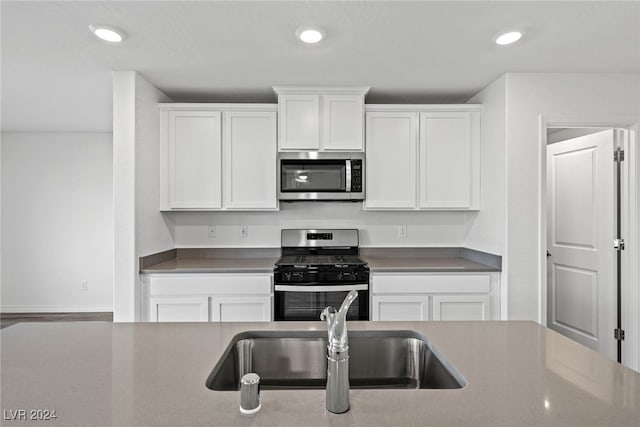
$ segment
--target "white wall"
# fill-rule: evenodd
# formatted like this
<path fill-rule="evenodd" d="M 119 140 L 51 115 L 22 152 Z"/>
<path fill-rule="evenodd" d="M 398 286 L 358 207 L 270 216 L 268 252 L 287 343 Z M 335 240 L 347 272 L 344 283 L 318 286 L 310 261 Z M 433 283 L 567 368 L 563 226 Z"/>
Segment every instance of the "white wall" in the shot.
<path fill-rule="evenodd" d="M 469 248 L 496 254 L 502 256 L 501 296 L 501 319 L 507 319 L 509 315 L 508 295 L 509 291 L 508 278 L 508 261 L 509 253 L 506 246 L 507 222 L 507 206 L 506 202 L 507 182 L 507 90 L 507 75 L 503 75 L 484 89 L 468 102 L 483 104 L 482 120 L 481 157 L 481 208 L 475 221 L 472 225 L 464 245 Z"/>
<path fill-rule="evenodd" d="M 507 76 L 503 75 L 474 97 L 468 102 L 483 104 L 481 138 L 481 207 L 477 217 L 471 228 L 465 244 L 469 248 L 506 256 L 506 195 L 507 171 L 506 154 L 507 150 L 506 135 L 506 121 L 507 117 L 506 104 Z"/>
<path fill-rule="evenodd" d="M 463 246 L 470 227 L 478 212 L 380 212 L 362 211 L 361 203 L 325 202 L 297 202 L 295 203 L 280 203 L 280 212 L 225 212 L 207 213 L 187 212 L 165 213 L 166 217 L 173 219 L 175 226 L 175 242 L 177 247 L 236 247 L 241 246 L 264 247 L 280 247 L 280 229 L 285 228 L 360 228 L 360 246 Z M 398 229 L 400 225 L 407 225 L 407 238 L 398 238 Z M 216 238 L 208 238 L 208 225 L 216 225 Z M 248 237 L 240 238 L 240 225 L 248 225 Z"/>
<path fill-rule="evenodd" d="M 507 192 L 508 220 L 507 239 L 508 257 L 507 261 L 509 294 L 508 303 L 510 319 L 529 319 L 541 321 L 540 274 L 546 248 L 539 247 L 541 216 L 541 152 L 541 119 L 562 118 L 597 122 L 632 116 L 640 119 L 640 75 L 625 74 L 619 75 L 597 74 L 507 74 Z"/>
<path fill-rule="evenodd" d="M 110 133 L 2 133 L 2 168 L 2 262 L 1 312 L 13 312 L 112 311 L 113 260 L 112 137 Z M 88 291 L 81 290 L 81 281 L 88 281 Z"/>
<path fill-rule="evenodd" d="M 158 102 L 172 101 L 135 71 L 116 71 L 113 76 L 114 100 L 114 132 L 113 136 L 114 158 L 113 166 L 114 174 L 114 199 L 115 253 L 114 276 L 114 321 L 119 322 L 136 320 L 140 310 L 140 290 L 138 270 L 138 260 L 139 256 L 174 248 L 172 233 L 173 225 L 165 220 L 159 211 L 159 115 L 157 107 Z"/>

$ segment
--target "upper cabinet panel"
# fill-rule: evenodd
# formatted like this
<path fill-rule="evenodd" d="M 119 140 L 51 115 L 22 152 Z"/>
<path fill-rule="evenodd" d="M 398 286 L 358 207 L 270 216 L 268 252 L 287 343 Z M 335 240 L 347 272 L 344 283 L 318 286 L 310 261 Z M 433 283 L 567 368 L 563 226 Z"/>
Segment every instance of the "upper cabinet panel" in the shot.
<path fill-rule="evenodd" d="M 366 125 L 367 192 L 364 209 L 388 210 L 392 209 L 411 210 L 478 210 L 480 202 L 480 106 L 469 105 L 367 105 Z M 409 117 L 415 118 L 411 125 Z"/>
<path fill-rule="evenodd" d="M 320 97 L 317 95 L 302 95 L 291 94 L 279 96 L 279 127 L 280 131 L 279 146 L 281 150 L 295 149 L 300 150 L 319 150 L 320 146 L 319 117 L 320 119 Z"/>
<path fill-rule="evenodd" d="M 279 151 L 364 151 L 364 97 L 369 87 L 273 87 L 278 95 L 278 147 Z"/>
<path fill-rule="evenodd" d="M 169 153 L 169 203 L 172 208 L 221 208 L 221 116 L 220 112 L 186 111 L 174 111 L 169 113 L 168 133 Z"/>
<path fill-rule="evenodd" d="M 277 173 L 276 106 L 272 104 L 160 104 L 160 129 L 160 210 L 278 210 L 278 204 L 276 191 Z"/>
<path fill-rule="evenodd" d="M 421 208 L 450 208 L 471 209 L 475 203 L 475 192 L 473 187 L 480 183 L 477 174 L 477 166 L 479 162 L 479 136 L 478 127 L 479 113 L 463 112 L 428 112 L 420 114 L 420 192 L 419 203 Z"/>
<path fill-rule="evenodd" d="M 223 164 L 224 172 L 224 207 L 231 209 L 277 209 L 276 182 L 276 112 L 225 112 L 223 116 L 224 120 L 224 129 L 223 146 L 224 160 Z"/>

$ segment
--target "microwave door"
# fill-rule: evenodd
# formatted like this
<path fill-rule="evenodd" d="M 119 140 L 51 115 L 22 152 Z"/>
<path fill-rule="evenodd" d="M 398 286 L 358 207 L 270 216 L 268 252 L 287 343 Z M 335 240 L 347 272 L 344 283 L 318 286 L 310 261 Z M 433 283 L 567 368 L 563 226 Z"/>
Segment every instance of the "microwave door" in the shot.
<path fill-rule="evenodd" d="M 347 164 L 344 160 L 338 161 L 287 161 L 283 160 L 281 164 L 281 192 L 304 193 L 325 193 L 346 192 L 349 187 L 347 181 L 348 172 L 347 169 Z"/>

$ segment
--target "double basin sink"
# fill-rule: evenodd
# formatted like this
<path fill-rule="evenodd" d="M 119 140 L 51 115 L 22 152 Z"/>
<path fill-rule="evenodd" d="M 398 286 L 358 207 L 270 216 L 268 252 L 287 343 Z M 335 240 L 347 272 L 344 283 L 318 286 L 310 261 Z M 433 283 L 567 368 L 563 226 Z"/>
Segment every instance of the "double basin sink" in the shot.
<path fill-rule="evenodd" d="M 257 331 L 238 334 L 233 338 L 206 381 L 208 389 L 223 391 L 240 390 L 240 380 L 245 373 L 254 372 L 260 375 L 260 389 L 321 389 L 326 387 L 327 367 L 327 331 Z M 466 386 L 466 380 L 429 341 L 423 334 L 409 330 L 387 331 L 349 331 L 349 382 L 352 389 L 456 389 Z"/>

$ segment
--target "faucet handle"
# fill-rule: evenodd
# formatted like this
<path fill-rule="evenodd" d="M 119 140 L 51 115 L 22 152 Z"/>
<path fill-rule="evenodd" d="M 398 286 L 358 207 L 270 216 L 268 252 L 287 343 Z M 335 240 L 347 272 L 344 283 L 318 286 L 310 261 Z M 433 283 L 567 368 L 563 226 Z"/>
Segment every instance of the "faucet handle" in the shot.
<path fill-rule="evenodd" d="M 320 320 L 325 321 L 323 320 L 327 320 L 330 324 L 338 311 L 335 308 L 331 306 L 327 306 L 321 313 L 320 316 Z"/>

